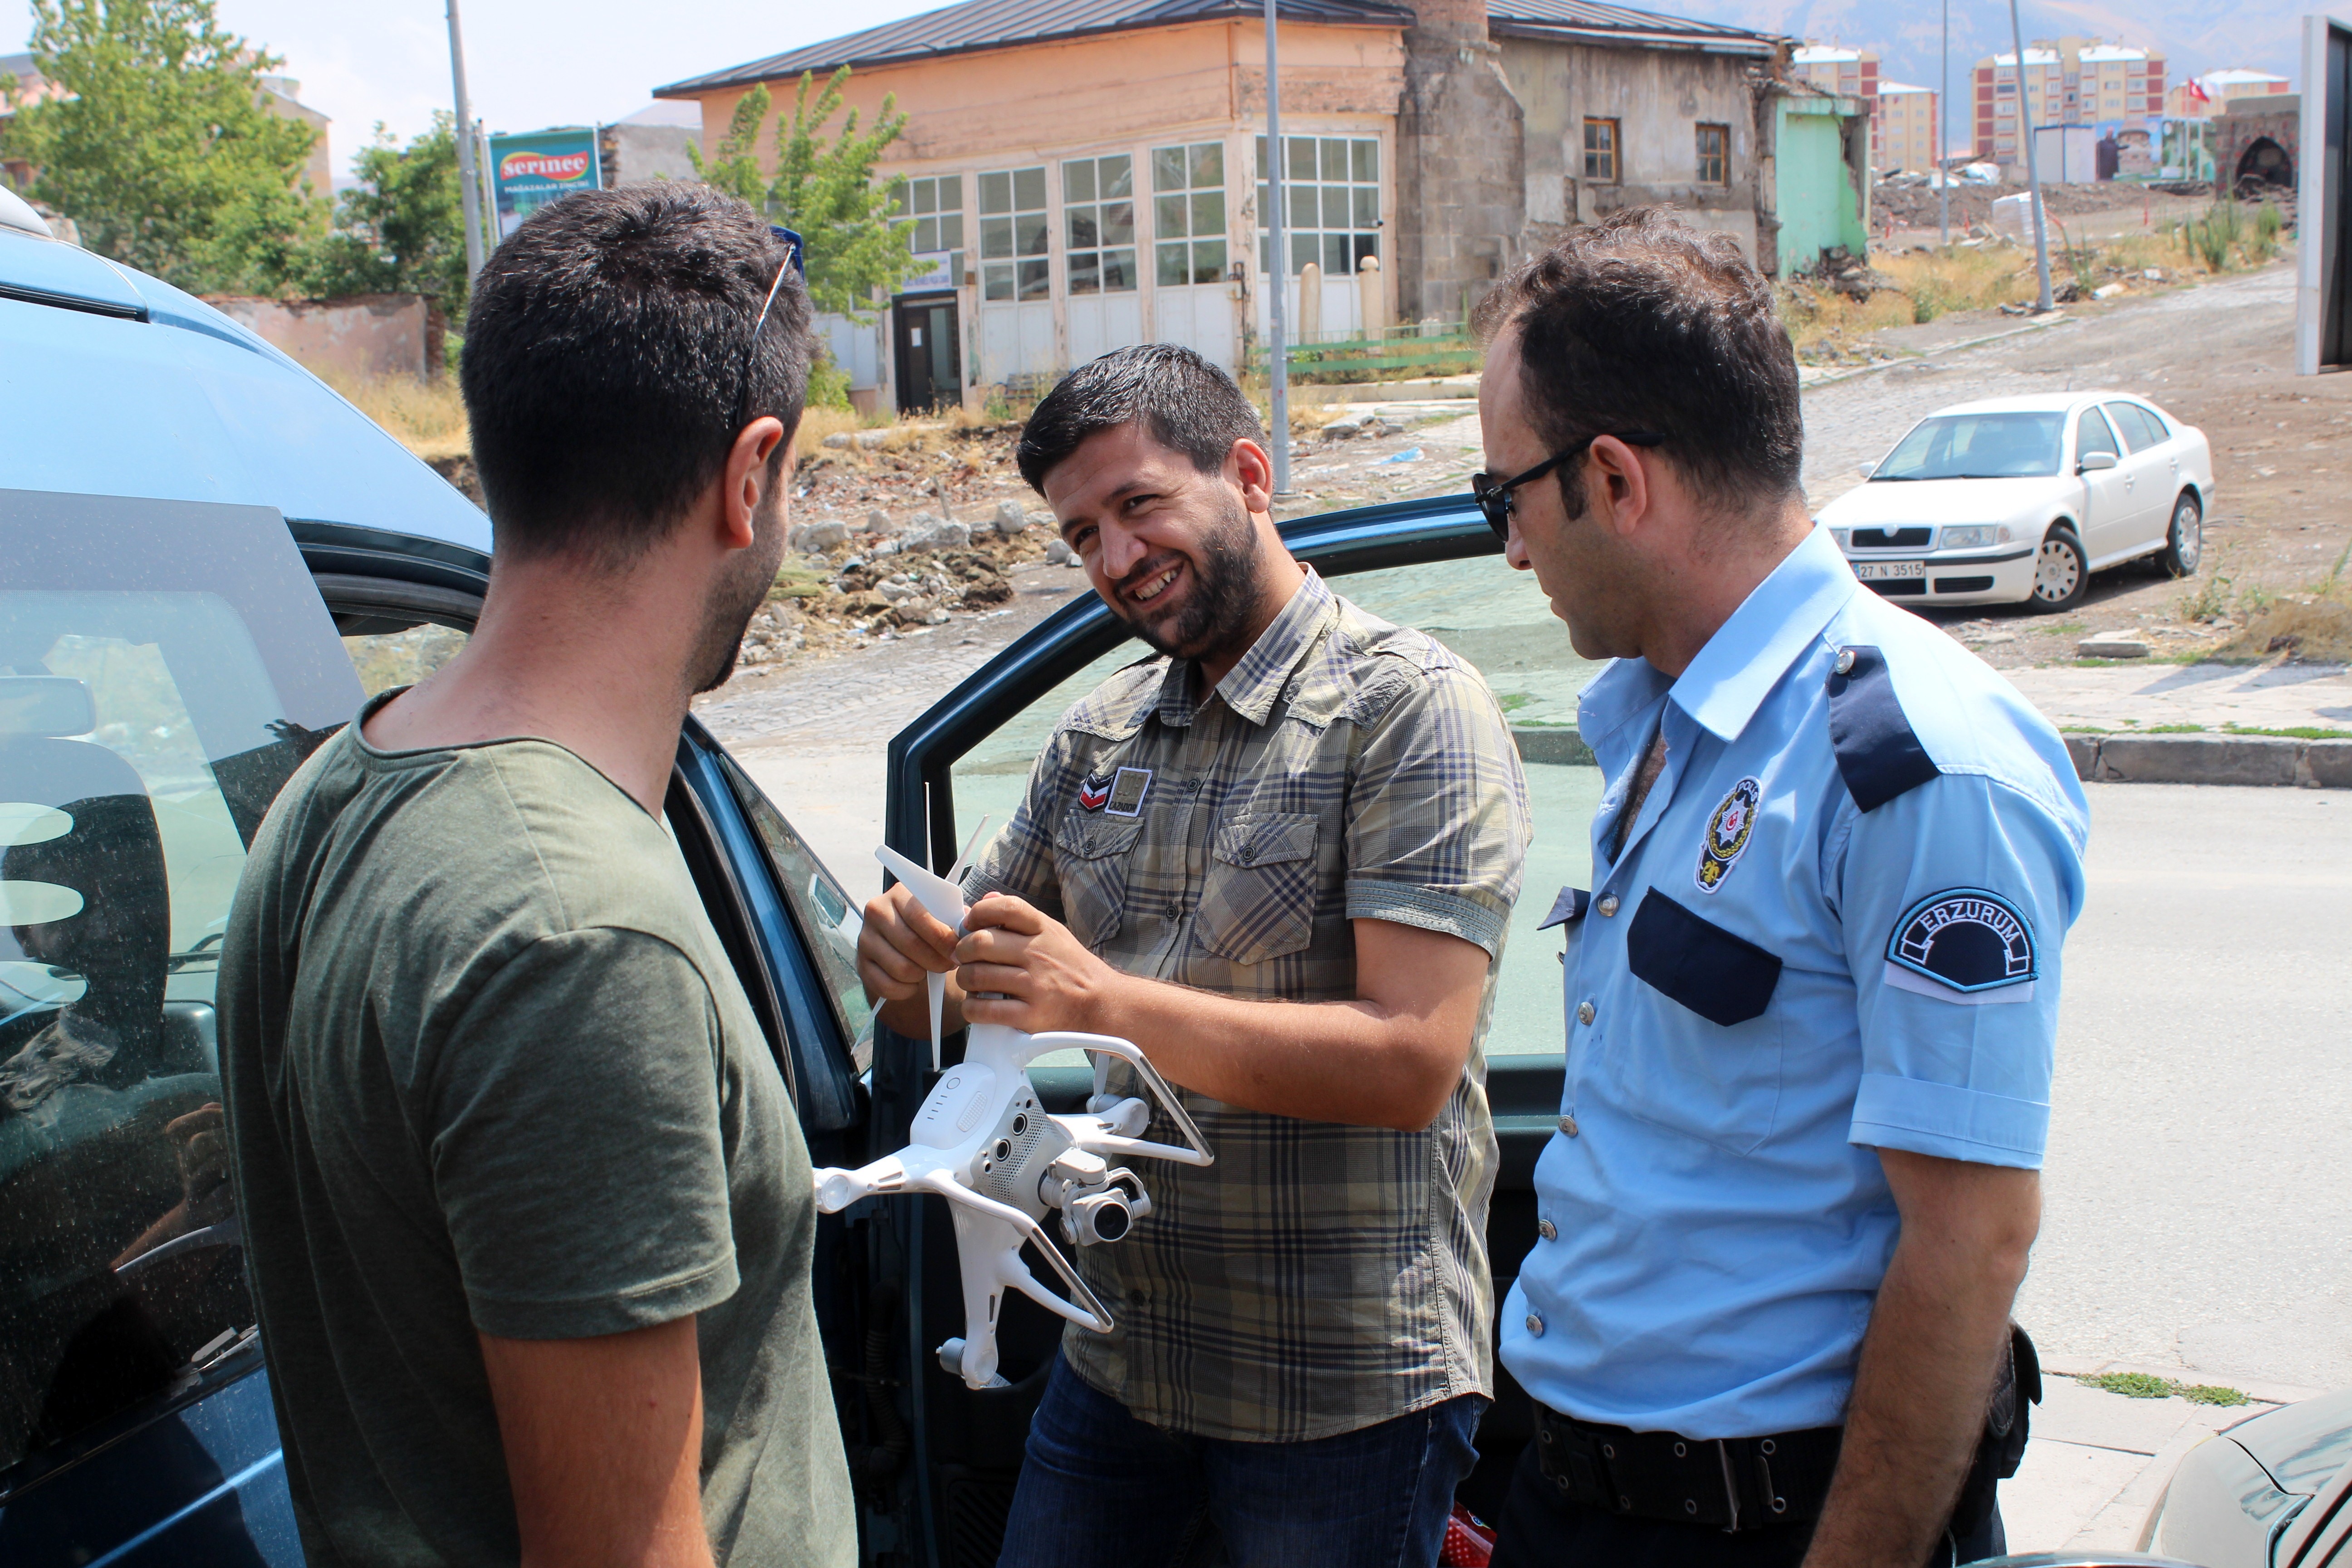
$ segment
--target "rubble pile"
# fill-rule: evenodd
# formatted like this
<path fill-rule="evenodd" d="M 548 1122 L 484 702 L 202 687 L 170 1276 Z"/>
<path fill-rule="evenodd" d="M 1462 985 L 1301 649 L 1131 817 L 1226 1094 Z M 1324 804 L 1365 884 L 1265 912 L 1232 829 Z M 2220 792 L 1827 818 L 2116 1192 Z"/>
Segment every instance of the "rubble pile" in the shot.
<path fill-rule="evenodd" d="M 1906 179 L 1875 182 L 1871 195 L 1871 216 L 1874 226 L 1890 223 L 1897 228 L 1936 228 L 1939 221 L 1939 191 L 1924 181 Z M 2061 216 L 2137 207 L 2153 187 L 2127 182 L 2044 184 L 2042 191 L 2044 211 Z M 1949 222 L 1955 233 L 1990 226 L 1994 199 L 2016 195 L 2024 188 L 2021 177 L 2016 184 L 1956 181 L 1949 188 Z M 2159 188 L 2168 194 L 2186 194 L 2178 183 Z"/>
<path fill-rule="evenodd" d="M 740 668 L 791 663 L 796 655 L 823 655 L 948 624 L 954 616 L 989 614 L 1009 604 L 1015 591 L 1008 574 L 1017 565 L 1040 561 L 1078 564 L 1055 531 L 1051 512 L 1007 496 L 985 517 L 969 522 L 920 511 L 903 523 L 877 506 L 856 521 L 820 515 L 793 528 L 790 554 L 767 605 L 748 629 L 737 661 Z"/>

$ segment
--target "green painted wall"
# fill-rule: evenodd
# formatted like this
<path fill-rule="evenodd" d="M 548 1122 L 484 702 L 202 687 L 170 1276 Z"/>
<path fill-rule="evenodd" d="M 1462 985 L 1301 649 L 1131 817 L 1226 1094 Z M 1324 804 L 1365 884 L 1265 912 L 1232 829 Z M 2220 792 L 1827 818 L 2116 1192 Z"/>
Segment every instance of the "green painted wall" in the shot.
<path fill-rule="evenodd" d="M 1785 278 L 1813 267 L 1823 249 L 1842 245 L 1855 255 L 1864 254 L 1867 240 L 1866 222 L 1853 179 L 1844 161 L 1841 120 L 1827 100 L 1782 98 L 1776 100 L 1776 210 L 1781 225 L 1778 243 L 1780 275 Z"/>

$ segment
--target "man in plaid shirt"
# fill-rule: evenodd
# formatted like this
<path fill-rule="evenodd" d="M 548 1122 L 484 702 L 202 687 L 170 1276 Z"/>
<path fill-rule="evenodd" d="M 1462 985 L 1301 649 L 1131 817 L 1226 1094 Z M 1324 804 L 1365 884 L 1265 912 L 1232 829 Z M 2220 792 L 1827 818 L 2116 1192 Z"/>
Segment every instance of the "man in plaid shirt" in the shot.
<path fill-rule="evenodd" d="M 1079 1266 L 1118 1320 L 1112 1335 L 1068 1332 L 1032 1429 L 1002 1562 L 1024 1568 L 1168 1563 L 1210 1521 L 1235 1563 L 1433 1563 L 1490 1388 L 1490 1278 L 1482 1237 L 1497 1160 L 1480 1047 L 1529 829 L 1523 776 L 1501 710 L 1477 674 L 1427 636 L 1381 622 L 1340 598 L 1286 551 L 1271 517 L 1271 464 L 1255 412 L 1226 374 L 1187 349 L 1150 344 L 1105 355 L 1064 379 L 1028 421 L 1018 457 L 1106 602 L 1159 655 L 1119 671 L 1065 715 L 1032 773 L 1025 800 L 966 884 L 975 900 L 961 941 L 896 888 L 866 909 L 860 973 L 892 1028 L 926 1032 L 925 973 L 950 973 L 949 1020 L 1115 1034 L 1138 1042 L 1179 1090 L 1218 1156 L 1213 1168 L 1155 1170 L 1152 1210 L 1118 1246 L 1082 1250 Z"/>

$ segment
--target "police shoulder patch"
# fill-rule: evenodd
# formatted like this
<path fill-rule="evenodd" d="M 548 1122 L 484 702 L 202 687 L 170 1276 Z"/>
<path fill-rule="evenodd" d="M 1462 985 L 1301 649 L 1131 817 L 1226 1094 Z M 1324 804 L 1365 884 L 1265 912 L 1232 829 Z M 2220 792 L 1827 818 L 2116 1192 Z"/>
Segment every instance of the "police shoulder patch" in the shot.
<path fill-rule="evenodd" d="M 1899 988 L 1948 1001 L 1985 1003 L 2030 1001 L 2039 969 L 2032 928 L 2015 905 L 2002 896 L 1981 889 L 1956 888 L 1936 892 L 1912 905 L 1896 922 L 1886 951 L 1887 982 Z"/>
<path fill-rule="evenodd" d="M 1761 793 L 1760 782 L 1753 776 L 1738 780 L 1711 815 L 1704 834 L 1702 850 L 1696 872 L 1696 882 L 1701 891 L 1711 894 L 1717 891 L 1748 845 L 1754 827 Z"/>

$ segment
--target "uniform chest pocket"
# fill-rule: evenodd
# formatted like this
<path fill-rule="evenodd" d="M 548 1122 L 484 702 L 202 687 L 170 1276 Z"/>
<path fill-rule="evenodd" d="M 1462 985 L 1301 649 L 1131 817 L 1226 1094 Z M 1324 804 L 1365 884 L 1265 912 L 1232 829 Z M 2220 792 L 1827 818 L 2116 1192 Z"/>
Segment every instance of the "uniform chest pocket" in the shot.
<path fill-rule="evenodd" d="M 1317 817 L 1312 814 L 1244 814 L 1219 826 L 1214 837 L 1198 916 L 1203 946 L 1213 954 L 1240 964 L 1255 964 L 1301 950 L 1311 941 L 1317 897 Z"/>
<path fill-rule="evenodd" d="M 1646 1120 L 1736 1152 L 1749 1152 L 1771 1135 L 1784 1077 L 1782 1021 L 1768 1012 L 1783 964 L 1778 955 L 1712 922 L 1654 887 L 1646 894 L 1626 934 L 1626 966 L 1640 984 L 1664 999 L 1616 1020 L 1599 1055 L 1627 1109 Z"/>
<path fill-rule="evenodd" d="M 1074 811 L 1066 817 L 1055 837 L 1056 860 L 1066 923 L 1083 944 L 1096 951 L 1117 935 L 1122 923 L 1129 876 L 1129 857 L 1144 826 L 1141 818 L 1122 819 Z"/>

